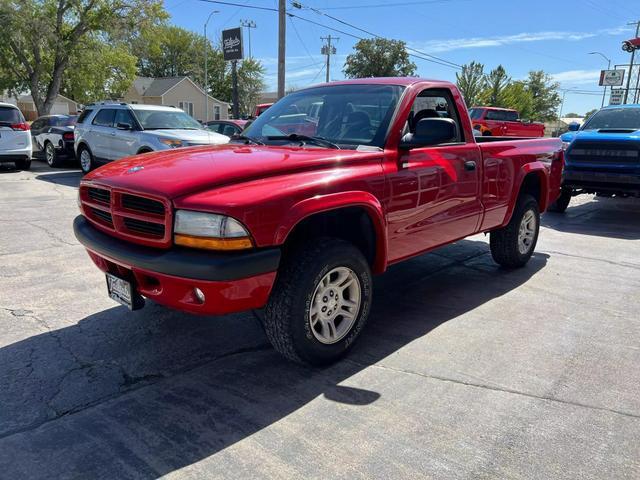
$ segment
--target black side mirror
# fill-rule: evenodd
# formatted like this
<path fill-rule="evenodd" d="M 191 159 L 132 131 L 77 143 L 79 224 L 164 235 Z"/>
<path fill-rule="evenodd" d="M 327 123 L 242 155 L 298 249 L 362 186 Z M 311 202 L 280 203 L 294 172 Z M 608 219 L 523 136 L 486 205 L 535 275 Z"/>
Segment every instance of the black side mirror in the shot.
<path fill-rule="evenodd" d="M 131 125 L 127 123 L 117 123 L 117 128 L 120 130 L 132 130 L 132 125 Z"/>
<path fill-rule="evenodd" d="M 577 122 L 573 122 L 569 124 L 568 129 L 570 131 L 578 131 L 580 128 L 580 124 L 576 123 Z"/>
<path fill-rule="evenodd" d="M 409 133 L 404 136 L 400 143 L 400 148 L 405 149 L 410 149 L 420 147 L 430 146 L 454 141 L 457 137 L 457 126 L 454 120 L 447 118 L 426 118 L 419 120 L 415 128 L 415 133 Z"/>

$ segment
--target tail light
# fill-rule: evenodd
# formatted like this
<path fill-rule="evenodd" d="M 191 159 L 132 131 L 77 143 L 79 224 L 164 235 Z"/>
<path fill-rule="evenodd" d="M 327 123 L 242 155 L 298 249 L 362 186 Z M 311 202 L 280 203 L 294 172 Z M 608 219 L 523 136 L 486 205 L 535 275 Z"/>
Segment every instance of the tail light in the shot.
<path fill-rule="evenodd" d="M 26 131 L 30 130 L 30 126 L 25 122 L 23 122 L 21 123 L 13 124 L 10 126 L 12 130 L 17 131 L 15 130 L 22 131 Z"/>
<path fill-rule="evenodd" d="M 72 132 L 66 132 L 65 134 L 64 132 L 62 136 L 64 140 L 69 141 L 73 141 L 74 139 L 74 133 Z"/>

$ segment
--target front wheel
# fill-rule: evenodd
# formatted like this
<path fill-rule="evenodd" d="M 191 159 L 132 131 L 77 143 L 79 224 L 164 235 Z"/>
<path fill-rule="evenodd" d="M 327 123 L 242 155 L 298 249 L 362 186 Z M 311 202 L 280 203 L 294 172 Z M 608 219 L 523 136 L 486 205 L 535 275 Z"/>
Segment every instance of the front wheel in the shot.
<path fill-rule="evenodd" d="M 548 210 L 554 212 L 561 213 L 565 212 L 569 204 L 572 197 L 572 189 L 569 187 L 562 187 L 560 195 L 550 206 Z"/>
<path fill-rule="evenodd" d="M 78 154 L 79 161 L 82 172 L 86 174 L 90 172 L 94 168 L 94 164 L 92 155 L 88 148 L 83 146 L 84 147 L 80 147 Z"/>
<path fill-rule="evenodd" d="M 537 201 L 530 195 L 525 194 L 519 197 L 511 219 L 507 226 L 491 232 L 490 237 L 490 247 L 493 258 L 497 263 L 507 268 L 516 268 L 524 266 L 532 256 L 537 242 L 540 225 L 540 216 Z"/>
<path fill-rule="evenodd" d="M 359 335 L 368 317 L 371 303 L 371 274 L 369 266 L 362 253 L 352 244 L 339 239 L 321 238 L 299 246 L 291 251 L 284 259 L 268 304 L 265 309 L 262 319 L 267 337 L 276 350 L 291 361 L 313 365 L 325 365 L 334 362 L 347 353 Z"/>

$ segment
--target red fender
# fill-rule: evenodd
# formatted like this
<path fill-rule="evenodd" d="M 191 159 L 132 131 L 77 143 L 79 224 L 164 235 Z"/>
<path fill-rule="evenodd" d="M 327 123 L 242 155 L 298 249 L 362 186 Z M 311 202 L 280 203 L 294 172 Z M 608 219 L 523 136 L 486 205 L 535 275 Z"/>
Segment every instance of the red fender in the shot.
<path fill-rule="evenodd" d="M 525 178 L 529 174 L 534 173 L 538 175 L 540 182 L 540 187 L 539 210 L 541 213 L 546 210 L 549 196 L 549 180 L 548 165 L 540 161 L 523 164 L 518 176 L 517 183 L 518 187 L 513 190 L 508 209 L 502 226 L 507 225 L 511 219 L 519 195 Z"/>
<path fill-rule="evenodd" d="M 288 213 L 284 222 L 275 230 L 274 245 L 280 245 L 284 243 L 291 232 L 301 221 L 315 214 L 347 207 L 363 207 L 367 212 L 373 224 L 376 237 L 376 253 L 373 268 L 373 273 L 381 273 L 386 270 L 387 262 L 387 247 L 386 224 L 382 206 L 377 198 L 370 193 L 363 191 L 349 191 L 324 195 L 320 195 L 301 201 L 294 205 Z"/>

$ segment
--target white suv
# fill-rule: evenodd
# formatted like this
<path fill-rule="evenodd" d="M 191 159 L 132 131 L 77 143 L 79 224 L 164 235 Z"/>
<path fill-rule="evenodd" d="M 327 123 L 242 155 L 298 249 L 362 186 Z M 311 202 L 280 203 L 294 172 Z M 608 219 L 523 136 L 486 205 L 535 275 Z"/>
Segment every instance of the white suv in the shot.
<path fill-rule="evenodd" d="M 0 163 L 15 163 L 16 168 L 26 170 L 30 169 L 32 152 L 32 143 L 30 129 L 19 109 L 14 105 L 0 102 Z"/>
<path fill-rule="evenodd" d="M 228 137 L 204 129 L 202 125 L 183 111 L 174 107 L 137 104 L 113 103 L 89 104 L 79 117 L 75 129 L 75 151 L 83 172 L 88 172 L 99 165 L 127 156 L 154 151 L 190 146 L 223 144 L 229 141 Z"/>

